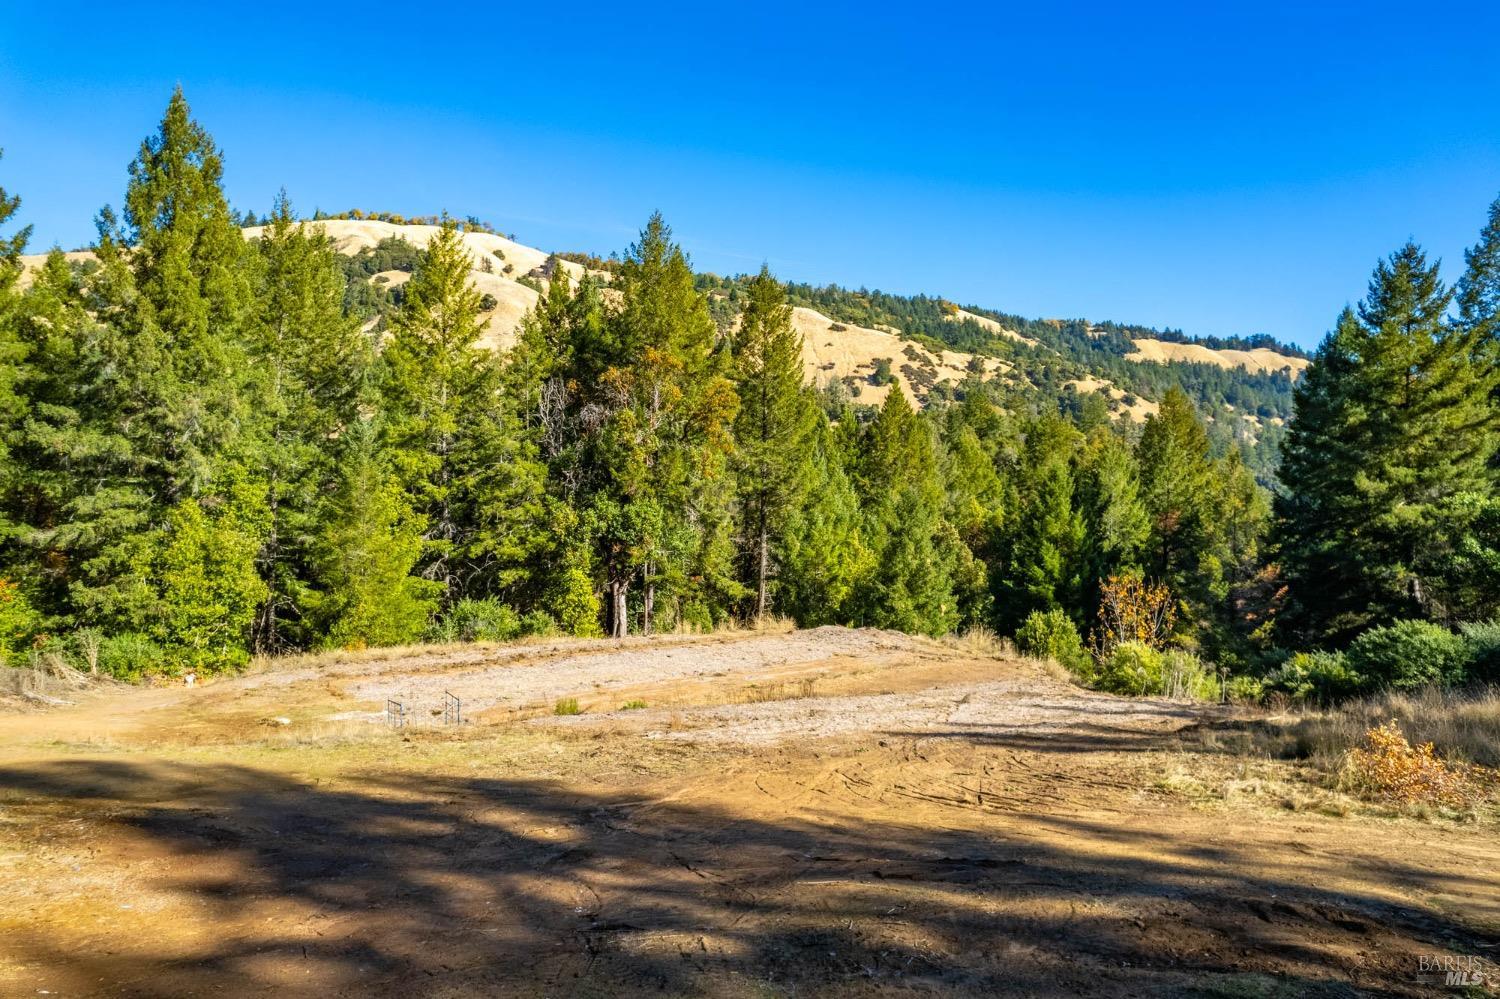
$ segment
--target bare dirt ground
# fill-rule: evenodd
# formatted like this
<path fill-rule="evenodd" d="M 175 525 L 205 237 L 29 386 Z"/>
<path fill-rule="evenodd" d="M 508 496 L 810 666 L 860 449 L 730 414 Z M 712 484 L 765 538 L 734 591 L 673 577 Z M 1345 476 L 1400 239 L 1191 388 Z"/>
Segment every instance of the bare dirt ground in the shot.
<path fill-rule="evenodd" d="M 0 995 L 798 996 L 939 994 L 1301 996 L 1454 994 L 1427 966 L 1439 958 L 1491 972 L 1500 949 L 1500 839 L 1492 822 L 1393 818 L 1298 792 L 1292 766 L 1215 749 L 1242 722 L 1228 709 L 1096 695 L 1071 687 L 1040 665 L 889 633 L 824 629 L 809 632 L 415 650 L 293 662 L 201 688 L 108 690 L 57 710 L 0 716 Z M 385 698 L 407 703 L 413 724 L 400 732 L 383 726 Z M 467 724 L 442 726 L 442 691 L 465 698 Z M 583 714 L 552 715 L 562 698 L 576 698 Z"/>

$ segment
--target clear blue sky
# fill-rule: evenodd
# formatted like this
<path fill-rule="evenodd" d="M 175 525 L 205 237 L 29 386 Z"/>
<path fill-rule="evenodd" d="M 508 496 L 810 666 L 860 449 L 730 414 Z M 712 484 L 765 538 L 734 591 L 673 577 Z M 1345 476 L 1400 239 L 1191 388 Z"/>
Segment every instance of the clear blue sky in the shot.
<path fill-rule="evenodd" d="M 230 199 L 260 212 L 283 184 L 298 207 L 476 214 L 544 249 L 622 249 L 652 210 L 661 209 L 700 268 L 741 272 L 766 261 L 784 278 L 935 294 L 1027 315 L 1111 318 L 1210 334 L 1267 333 L 1308 346 L 1318 340 L 1343 304 L 1360 296 L 1374 261 L 1412 235 L 1444 260 L 1451 280 L 1500 187 L 1500 3 L 1364 3 L 1029 4 L 1014 12 L 997 5 L 556 4 L 428 5 L 114 4 L 8 4 L 0 37 L 0 184 L 22 195 L 38 246 L 87 244 L 98 207 L 121 202 L 128 162 L 178 82 L 225 152 Z"/>

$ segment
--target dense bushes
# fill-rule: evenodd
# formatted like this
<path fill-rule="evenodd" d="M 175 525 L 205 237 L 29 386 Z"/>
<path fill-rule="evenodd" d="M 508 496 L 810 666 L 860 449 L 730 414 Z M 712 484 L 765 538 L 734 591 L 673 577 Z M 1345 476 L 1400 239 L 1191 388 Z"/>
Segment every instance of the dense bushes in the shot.
<path fill-rule="evenodd" d="M 555 621 L 544 611 L 536 610 L 520 615 L 510 606 L 494 598 L 466 598 L 458 601 L 430 630 L 428 636 L 431 640 L 441 642 L 503 642 L 526 636 L 555 634 L 558 629 Z"/>
<path fill-rule="evenodd" d="M 1500 620 L 1462 625 L 1460 632 L 1465 642 L 1466 678 L 1469 682 L 1500 684 Z"/>
<path fill-rule="evenodd" d="M 1293 699 L 1327 704 L 1359 694 L 1365 686 L 1365 680 L 1348 667 L 1343 654 L 1323 652 L 1296 653 L 1265 678 L 1265 690 L 1279 692 Z"/>
<path fill-rule="evenodd" d="M 1109 692 L 1126 695 L 1139 696 L 1155 692 L 1160 688 L 1163 669 L 1163 654 L 1142 642 L 1120 642 L 1100 665 L 1098 687 Z"/>
<path fill-rule="evenodd" d="M 1092 679 L 1095 671 L 1092 658 L 1086 652 L 1080 635 L 1070 618 L 1062 610 L 1054 609 L 1049 611 L 1034 611 L 1025 619 L 1013 638 L 1019 650 L 1026 654 L 1039 658 L 1050 658 L 1063 665 L 1083 681 Z"/>
<path fill-rule="evenodd" d="M 1367 630 L 1352 642 L 1346 652 L 1303 652 L 1294 654 L 1265 678 L 1265 688 L 1295 699 L 1327 705 L 1359 695 L 1384 690 L 1396 691 L 1500 682 L 1500 621 L 1465 624 L 1455 633 L 1430 622 L 1407 620 Z"/>
<path fill-rule="evenodd" d="M 1136 696 L 1163 696 L 1177 698 L 1210 699 L 1220 695 L 1220 685 L 1206 666 L 1192 653 L 1177 649 L 1160 651 L 1140 642 L 1124 642 L 1116 646 L 1100 664 L 1097 687 L 1108 692 Z"/>
<path fill-rule="evenodd" d="M 100 671 L 121 680 L 134 681 L 166 671 L 166 658 L 160 646 L 147 637 L 132 632 L 104 637 L 99 643 L 98 656 L 98 667 Z"/>
<path fill-rule="evenodd" d="M 1398 690 L 1413 689 L 1429 685 L 1451 685 L 1463 681 L 1466 662 L 1466 644 L 1463 638 L 1440 626 L 1425 621 L 1407 620 L 1365 631 L 1350 644 L 1346 657 L 1349 668 L 1375 685 Z"/>
<path fill-rule="evenodd" d="M 0 665 L 5 665 L 19 652 L 26 638 L 36 627 L 38 616 L 23 592 L 16 584 L 7 579 L 0 578 Z"/>
<path fill-rule="evenodd" d="M 1208 667 L 1194 654 L 1180 649 L 1160 650 L 1148 644 L 1136 641 L 1119 642 L 1096 659 L 1086 651 L 1076 627 L 1064 612 L 1055 609 L 1050 611 L 1035 611 L 1026 618 L 1014 636 L 1017 647 L 1026 654 L 1059 662 L 1081 681 L 1106 691 L 1124 695 L 1208 699 L 1221 695 L 1220 685 Z"/>

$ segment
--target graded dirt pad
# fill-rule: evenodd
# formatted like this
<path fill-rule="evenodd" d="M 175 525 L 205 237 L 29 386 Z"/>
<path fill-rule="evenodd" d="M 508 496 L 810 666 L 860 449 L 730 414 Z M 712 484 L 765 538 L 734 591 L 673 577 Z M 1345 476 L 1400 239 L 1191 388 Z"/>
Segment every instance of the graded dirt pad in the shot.
<path fill-rule="evenodd" d="M 1500 937 L 1500 846 L 1494 825 L 1289 811 L 1252 798 L 1197 801 L 1164 789 L 1183 778 L 1213 782 L 1230 766 L 1189 734 L 1234 722 L 1224 711 L 1168 701 L 1125 701 L 1075 690 L 1038 665 L 886 633 L 827 629 L 802 633 L 436 649 L 298 663 L 198 689 L 128 690 L 44 714 L 0 717 L 0 995 L 157 996 L 1074 995 L 1253 996 L 1454 994 L 1423 967 L 1442 957 L 1492 971 Z M 490 702 L 466 726 L 445 728 L 432 719 L 400 732 L 366 721 L 392 692 L 420 704 L 446 684 Z M 576 697 L 585 714 L 557 718 L 540 707 Z"/>

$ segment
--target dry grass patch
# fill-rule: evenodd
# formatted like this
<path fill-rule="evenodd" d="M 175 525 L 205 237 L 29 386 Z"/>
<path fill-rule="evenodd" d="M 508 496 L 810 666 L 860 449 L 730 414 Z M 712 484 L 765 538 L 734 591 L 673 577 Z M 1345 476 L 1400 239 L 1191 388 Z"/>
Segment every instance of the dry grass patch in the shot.
<path fill-rule="evenodd" d="M 1435 689 L 1411 693 L 1385 693 L 1324 710 L 1308 707 L 1203 726 L 1185 735 L 1183 749 L 1246 766 L 1260 761 L 1277 772 L 1249 784 L 1236 784 L 1234 790 L 1264 797 L 1280 797 L 1283 808 L 1339 815 L 1371 806 L 1387 809 L 1386 814 L 1474 818 L 1500 798 L 1500 691 L 1456 691 Z M 1158 789 L 1173 790 L 1170 773 Z"/>
<path fill-rule="evenodd" d="M 1428 690 L 1410 693 L 1387 693 L 1350 702 L 1328 710 L 1303 709 L 1268 720 L 1259 728 L 1265 737 L 1254 740 L 1274 756 L 1309 760 L 1324 769 L 1337 769 L 1348 752 L 1366 744 L 1369 731 L 1393 721 L 1412 744 L 1432 743 L 1435 756 L 1447 762 L 1492 768 L 1500 766 L 1500 692 L 1492 688 L 1479 691 Z"/>
<path fill-rule="evenodd" d="M 817 676 L 809 676 L 792 680 L 774 681 L 746 686 L 735 700 L 739 703 L 750 704 L 817 697 L 816 686 L 821 677 Z"/>
<path fill-rule="evenodd" d="M 1000 637 L 991 629 L 983 625 L 975 625 L 960 633 L 950 634 L 940 639 L 942 646 L 976 658 L 1016 658 L 1017 654 L 1013 644 L 1007 639 Z"/>

